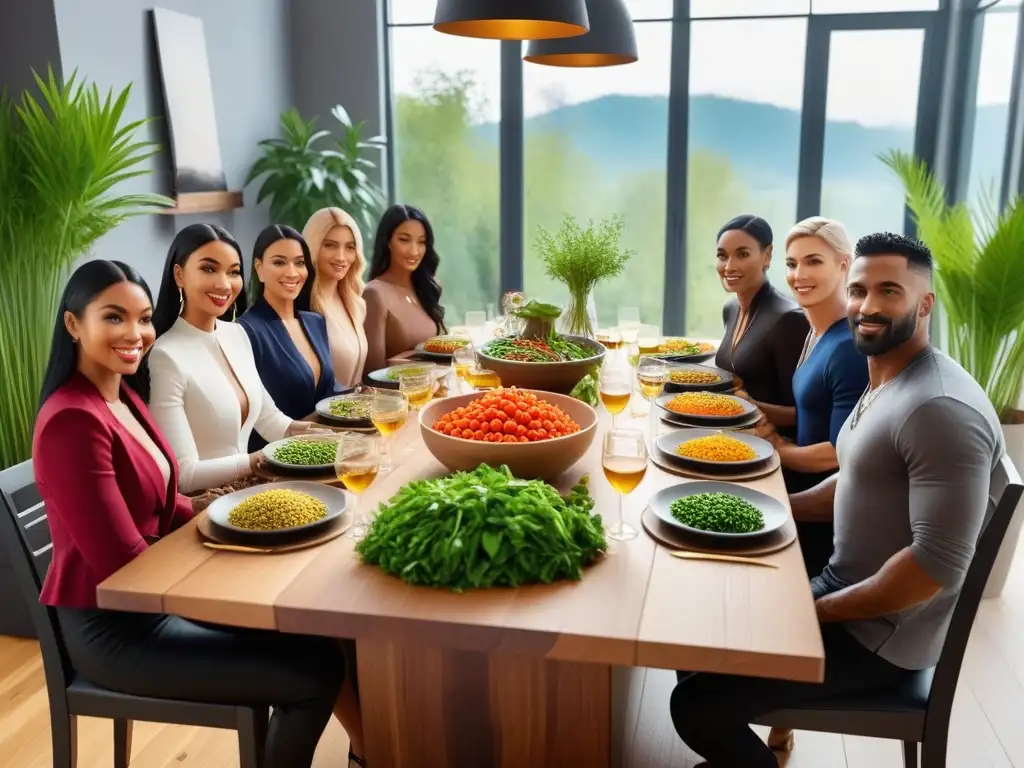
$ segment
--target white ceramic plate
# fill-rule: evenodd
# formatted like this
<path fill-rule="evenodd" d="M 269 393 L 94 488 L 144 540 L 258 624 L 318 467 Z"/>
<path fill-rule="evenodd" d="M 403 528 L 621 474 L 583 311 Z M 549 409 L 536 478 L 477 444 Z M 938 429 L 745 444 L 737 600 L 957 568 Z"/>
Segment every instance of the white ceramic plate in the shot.
<path fill-rule="evenodd" d="M 246 538 L 291 536 L 308 532 L 313 533 L 323 528 L 345 513 L 347 506 L 347 495 L 342 489 L 316 482 L 295 480 L 269 483 L 239 490 L 217 498 L 207 507 L 206 513 L 213 524 L 232 533 L 243 534 Z M 227 521 L 230 511 L 251 496 L 268 490 L 292 490 L 310 495 L 324 503 L 328 510 L 326 517 L 318 521 L 306 525 L 270 531 L 257 531 L 235 527 Z"/>
<path fill-rule="evenodd" d="M 776 531 L 786 524 L 790 517 L 789 511 L 784 503 L 773 497 L 761 492 L 738 484 L 720 481 L 693 481 L 663 489 L 653 496 L 647 504 L 658 518 L 675 529 L 713 539 L 723 543 L 742 541 L 763 537 Z M 683 524 L 673 516 L 670 506 L 676 499 L 699 494 L 717 492 L 735 495 L 757 507 L 764 517 L 765 525 L 761 530 L 749 533 L 721 533 L 701 530 Z"/>

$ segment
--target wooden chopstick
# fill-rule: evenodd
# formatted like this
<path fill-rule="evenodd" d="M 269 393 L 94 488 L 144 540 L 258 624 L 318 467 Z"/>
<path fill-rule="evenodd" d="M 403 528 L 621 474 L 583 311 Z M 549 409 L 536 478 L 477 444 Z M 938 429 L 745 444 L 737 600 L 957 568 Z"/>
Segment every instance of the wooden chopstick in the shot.
<path fill-rule="evenodd" d="M 776 568 L 780 567 L 775 563 L 758 559 L 746 557 L 727 555 L 695 552 L 678 550 L 669 551 L 671 556 L 682 559 L 707 560 L 753 565 L 772 568 Z"/>
<path fill-rule="evenodd" d="M 210 548 L 218 550 L 245 553 L 256 553 L 263 554 L 271 552 L 272 550 L 265 548 L 250 547 L 237 545 L 227 545 L 208 541 L 204 541 L 203 545 Z"/>

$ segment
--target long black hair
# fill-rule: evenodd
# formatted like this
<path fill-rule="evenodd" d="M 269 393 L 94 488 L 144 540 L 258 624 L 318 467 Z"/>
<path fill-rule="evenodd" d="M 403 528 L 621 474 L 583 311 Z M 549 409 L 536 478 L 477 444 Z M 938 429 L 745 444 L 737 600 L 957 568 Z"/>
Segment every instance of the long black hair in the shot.
<path fill-rule="evenodd" d="M 300 244 L 307 272 L 307 277 L 295 301 L 295 309 L 306 311 L 310 309 L 312 290 L 315 273 L 310 250 L 307 243 L 298 231 L 287 225 L 270 225 L 262 230 L 257 237 L 253 249 L 251 285 L 251 295 L 254 304 L 262 298 L 264 291 L 263 284 L 256 274 L 255 264 L 257 260 L 262 260 L 267 250 L 273 243 L 284 239 L 296 241 Z"/>
<path fill-rule="evenodd" d="M 445 310 L 440 302 L 442 290 L 435 276 L 439 265 L 439 257 L 435 249 L 434 233 L 428 219 L 422 211 L 412 206 L 400 205 L 392 205 L 382 215 L 376 233 L 369 275 L 369 279 L 373 280 L 385 273 L 390 266 L 391 258 L 389 242 L 394 231 L 405 221 L 414 220 L 421 223 L 426 233 L 426 252 L 421 262 L 412 275 L 412 284 L 418 300 L 426 313 L 434 320 L 438 333 L 447 333 L 444 321 Z"/>
<path fill-rule="evenodd" d="M 174 267 L 178 266 L 183 268 L 191 255 L 208 243 L 219 241 L 226 243 L 237 252 L 242 275 L 243 287 L 233 304 L 226 309 L 225 314 L 231 313 L 231 317 L 244 313 L 248 306 L 245 289 L 244 270 L 244 259 L 239 245 L 229 232 L 219 225 L 198 223 L 189 225 L 179 231 L 171 243 L 162 273 L 153 321 L 158 338 L 171 328 L 181 313 L 181 296 L 174 278 Z"/>
<path fill-rule="evenodd" d="M 112 286 L 124 282 L 130 282 L 141 287 L 152 304 L 152 293 L 147 283 L 135 269 L 121 261 L 93 260 L 84 263 L 72 273 L 62 294 L 55 321 L 49 358 L 44 376 L 39 402 L 40 409 L 50 396 L 68 381 L 77 368 L 77 347 L 65 324 L 65 313 L 69 312 L 80 319 L 89 304 L 101 293 Z M 148 389 L 148 370 L 144 356 L 135 375 L 122 377 L 124 381 L 141 395 Z"/>

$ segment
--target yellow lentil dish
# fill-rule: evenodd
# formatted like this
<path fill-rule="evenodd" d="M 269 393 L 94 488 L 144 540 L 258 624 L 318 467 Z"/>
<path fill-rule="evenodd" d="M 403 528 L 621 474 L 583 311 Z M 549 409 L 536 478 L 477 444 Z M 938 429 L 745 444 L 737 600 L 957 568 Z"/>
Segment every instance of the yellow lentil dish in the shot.
<path fill-rule="evenodd" d="M 680 394 L 668 401 L 665 406 L 668 410 L 681 414 L 703 416 L 738 416 L 744 414 L 744 409 L 740 403 L 728 397 L 718 394 L 702 392 Z"/>
<path fill-rule="evenodd" d="M 288 489 L 274 489 L 260 492 L 252 495 L 230 511 L 227 521 L 234 527 L 250 530 L 271 531 L 311 524 L 326 517 L 328 510 L 323 502 L 308 494 Z"/>
<path fill-rule="evenodd" d="M 671 371 L 669 377 L 671 382 L 681 384 L 696 384 L 705 385 L 718 383 L 723 379 L 717 374 L 710 371 L 686 370 Z"/>
<path fill-rule="evenodd" d="M 758 454 L 745 442 L 723 434 L 716 434 L 689 440 L 677 446 L 675 452 L 682 457 L 714 462 L 734 462 L 754 460 Z"/>

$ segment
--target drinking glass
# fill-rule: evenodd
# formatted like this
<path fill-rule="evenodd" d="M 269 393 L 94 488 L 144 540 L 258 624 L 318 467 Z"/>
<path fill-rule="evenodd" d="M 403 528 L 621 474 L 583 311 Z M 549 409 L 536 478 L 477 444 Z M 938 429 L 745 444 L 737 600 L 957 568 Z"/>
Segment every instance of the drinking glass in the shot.
<path fill-rule="evenodd" d="M 400 391 L 377 389 L 374 394 L 373 401 L 371 405 L 371 421 L 383 437 L 382 458 L 380 469 L 382 475 L 390 472 L 394 467 L 391 455 L 391 444 L 393 437 L 405 424 L 408 417 L 409 403 L 405 394 Z"/>
<path fill-rule="evenodd" d="M 453 355 L 453 362 L 456 378 L 466 381 L 469 373 L 475 366 L 476 360 L 476 353 L 474 345 L 470 344 L 456 350 Z"/>
<path fill-rule="evenodd" d="M 622 337 L 618 328 L 612 328 L 610 329 L 600 329 L 596 331 L 596 340 L 604 346 L 607 350 L 614 351 L 620 349 L 622 345 Z"/>
<path fill-rule="evenodd" d="M 650 325 L 640 325 L 638 331 L 636 341 L 639 355 L 652 354 L 657 352 L 662 343 L 662 335 L 658 326 Z"/>
<path fill-rule="evenodd" d="M 353 522 L 346 535 L 350 538 L 357 540 L 365 538 L 369 528 L 369 521 L 363 513 L 358 498 L 374 481 L 381 470 L 382 450 L 381 440 L 379 437 L 350 432 L 341 432 L 338 436 L 335 460 L 335 473 L 342 483 L 355 497 L 352 501 Z"/>
<path fill-rule="evenodd" d="M 620 307 L 618 310 L 618 327 L 621 334 L 623 343 L 627 345 L 635 344 L 637 340 L 637 336 L 640 326 L 639 308 L 635 307 Z"/>
<path fill-rule="evenodd" d="M 491 370 L 475 368 L 477 369 L 471 369 L 467 375 L 467 381 L 475 390 L 488 390 L 501 387 L 501 380 L 497 373 Z"/>
<path fill-rule="evenodd" d="M 651 401 L 661 393 L 668 378 L 669 368 L 666 362 L 658 358 L 647 356 L 640 356 L 637 365 L 637 381 L 643 396 L 646 400 Z"/>
<path fill-rule="evenodd" d="M 640 483 L 645 475 L 648 464 L 648 455 L 643 431 L 628 429 L 611 429 L 605 436 L 603 445 L 602 466 L 606 478 L 613 489 L 619 494 L 618 519 L 616 523 L 608 527 L 606 533 L 608 538 L 618 541 L 627 541 L 637 537 L 639 531 L 624 521 L 623 514 L 623 497 L 633 491 Z"/>
<path fill-rule="evenodd" d="M 399 374 L 399 391 L 407 397 L 410 410 L 417 411 L 429 402 L 433 394 L 435 381 L 435 374 L 431 371 L 426 373 L 419 373 L 403 375 Z"/>
<path fill-rule="evenodd" d="M 474 339 L 487 322 L 487 315 L 486 311 L 467 311 L 465 317 L 465 322 L 470 334 Z"/>
<path fill-rule="evenodd" d="M 599 386 L 599 395 L 602 403 L 612 416 L 612 430 L 616 428 L 618 414 L 624 410 L 629 403 L 631 395 L 631 372 L 627 369 L 606 362 L 600 371 Z"/>

